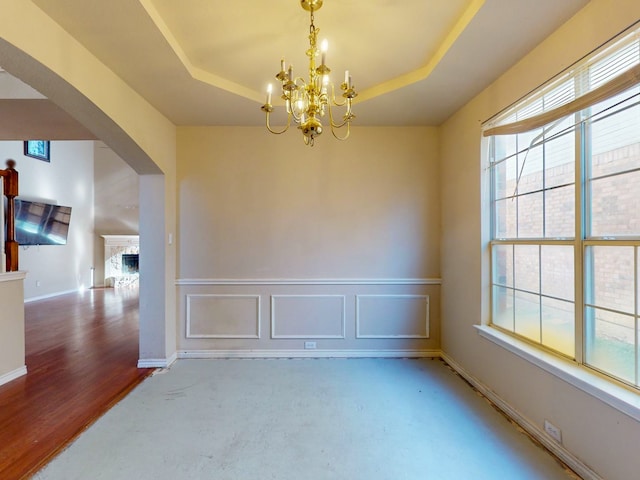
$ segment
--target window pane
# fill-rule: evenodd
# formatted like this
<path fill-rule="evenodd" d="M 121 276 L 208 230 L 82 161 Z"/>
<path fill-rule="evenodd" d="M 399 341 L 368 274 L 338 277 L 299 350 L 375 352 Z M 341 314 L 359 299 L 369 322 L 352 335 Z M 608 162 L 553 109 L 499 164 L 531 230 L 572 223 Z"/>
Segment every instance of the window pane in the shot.
<path fill-rule="evenodd" d="M 636 315 L 640 315 L 640 248 L 635 248 L 636 258 L 636 263 L 637 267 L 636 274 L 636 284 L 638 288 L 637 297 L 635 297 L 639 300 L 636 302 Z M 639 356 L 639 362 L 640 360 L 640 354 Z"/>
<path fill-rule="evenodd" d="M 539 259 L 539 247 L 536 245 L 515 245 L 515 269 L 514 280 L 515 288 L 532 292 L 539 293 L 540 272 Z"/>
<path fill-rule="evenodd" d="M 502 199 L 509 196 L 513 196 L 515 192 L 517 174 L 516 169 L 516 162 L 515 157 L 512 157 L 497 164 L 493 167 L 494 171 L 494 199 Z"/>
<path fill-rule="evenodd" d="M 542 344 L 557 351 L 573 358 L 575 355 L 575 316 L 574 303 L 542 297 Z"/>
<path fill-rule="evenodd" d="M 616 107 L 619 111 L 611 115 L 594 121 L 591 126 L 592 150 L 591 167 L 592 177 L 629 170 L 640 167 L 640 157 L 637 153 L 637 148 L 624 148 L 640 144 L 640 105 L 624 108 L 638 100 L 633 98 Z M 604 102 L 604 106 L 614 105 L 632 94 L 629 90 L 615 97 Z M 635 87 L 636 94 L 640 91 L 640 87 Z M 600 104 L 592 109 L 600 109 Z"/>
<path fill-rule="evenodd" d="M 541 191 L 540 193 L 529 194 L 518 197 L 518 238 L 541 238 L 543 235 L 543 211 L 542 207 L 543 201 L 543 195 Z"/>
<path fill-rule="evenodd" d="M 513 135 L 502 135 L 493 137 L 493 143 L 494 150 L 493 152 L 494 160 L 500 160 L 514 155 L 517 153 L 516 146 L 516 137 Z M 513 164 L 515 171 L 515 161 Z"/>
<path fill-rule="evenodd" d="M 514 331 L 514 299 L 513 297 L 514 291 L 503 287 L 494 286 L 493 291 L 492 305 L 493 307 L 492 323 L 509 331 Z"/>
<path fill-rule="evenodd" d="M 545 188 L 561 185 L 571 184 L 575 182 L 575 129 L 573 129 L 548 141 L 545 146 Z M 568 125 L 574 122 L 573 116 L 569 116 L 553 131 L 560 131 Z"/>
<path fill-rule="evenodd" d="M 516 221 L 517 203 L 516 199 L 508 198 L 507 199 L 496 201 L 494 208 L 494 219 L 496 232 L 495 233 L 496 238 L 516 238 L 517 236 Z"/>
<path fill-rule="evenodd" d="M 513 287 L 513 245 L 494 245 L 492 250 L 493 264 L 493 283 L 505 286 Z"/>
<path fill-rule="evenodd" d="M 573 238 L 575 230 L 575 190 L 573 185 L 557 188 L 545 191 L 545 237 L 550 238 L 555 238 L 559 237 L 566 238 Z"/>
<path fill-rule="evenodd" d="M 574 300 L 574 253 L 573 246 L 553 245 L 545 245 L 541 247 L 541 286 L 543 294 L 572 301 Z"/>
<path fill-rule="evenodd" d="M 640 236 L 640 208 L 638 208 L 638 190 L 640 186 L 640 172 L 634 172 L 598 179 L 590 181 L 591 236 L 605 236 L 628 235 Z"/>
<path fill-rule="evenodd" d="M 635 383 L 635 337 L 634 320 L 632 316 L 622 315 L 594 308 L 588 307 L 586 311 L 587 322 L 586 345 L 586 362 L 591 365 L 628 382 Z"/>
<path fill-rule="evenodd" d="M 531 146 L 533 140 L 539 137 L 542 133 L 542 129 L 540 128 L 535 130 L 530 131 L 519 134 L 516 135 L 517 139 L 517 145 L 518 151 L 523 151 Z M 540 139 L 537 140 L 540 141 Z"/>
<path fill-rule="evenodd" d="M 516 291 L 515 292 L 514 306 L 515 308 L 515 332 L 523 336 L 540 343 L 540 297 L 537 295 Z"/>
<path fill-rule="evenodd" d="M 586 283 L 587 303 L 596 306 L 633 314 L 635 310 L 634 305 L 634 248 L 629 246 L 595 246 L 587 248 L 586 254 L 590 262 L 585 281 Z"/>
<path fill-rule="evenodd" d="M 520 195 L 530 192 L 543 190 L 543 149 L 542 145 L 538 145 L 518 155 L 518 175 L 520 175 L 517 192 Z"/>

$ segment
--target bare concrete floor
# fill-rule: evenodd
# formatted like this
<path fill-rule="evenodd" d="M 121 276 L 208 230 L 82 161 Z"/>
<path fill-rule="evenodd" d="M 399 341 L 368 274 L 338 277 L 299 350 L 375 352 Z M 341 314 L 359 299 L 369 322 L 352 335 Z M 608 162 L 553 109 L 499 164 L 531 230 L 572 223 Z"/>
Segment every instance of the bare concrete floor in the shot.
<path fill-rule="evenodd" d="M 135 479 L 298 480 L 302 479 L 395 480 L 567 479 L 576 477 L 564 469 L 554 458 L 519 431 L 440 360 L 358 359 L 283 359 L 231 360 L 179 360 L 171 369 L 150 377 L 76 440 L 69 448 L 36 475 L 35 479 Z"/>

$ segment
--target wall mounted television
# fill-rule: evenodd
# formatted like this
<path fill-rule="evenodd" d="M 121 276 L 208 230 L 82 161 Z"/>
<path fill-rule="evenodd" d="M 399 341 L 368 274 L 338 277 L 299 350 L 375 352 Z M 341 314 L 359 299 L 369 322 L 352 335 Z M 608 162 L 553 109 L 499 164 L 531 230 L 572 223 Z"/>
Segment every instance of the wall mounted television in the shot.
<path fill-rule="evenodd" d="M 16 240 L 19 245 L 29 246 L 30 245 L 65 245 L 67 242 L 71 213 L 71 207 L 33 201 L 29 201 L 17 198 L 15 200 L 15 228 Z"/>

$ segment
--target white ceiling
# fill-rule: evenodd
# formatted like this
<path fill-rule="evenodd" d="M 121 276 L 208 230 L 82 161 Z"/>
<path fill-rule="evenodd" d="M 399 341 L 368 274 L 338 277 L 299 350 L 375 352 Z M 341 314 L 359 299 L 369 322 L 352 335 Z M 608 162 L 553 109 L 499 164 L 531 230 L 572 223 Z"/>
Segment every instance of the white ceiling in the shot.
<path fill-rule="evenodd" d="M 282 57 L 294 65 L 294 72 L 305 77 L 309 62 L 304 54 L 308 46 L 309 14 L 300 7 L 299 0 L 223 0 L 31 0 L 36 4 L 176 125 L 263 125 L 264 115 L 260 110 L 267 84 L 273 82 Z M 315 15 L 315 25 L 329 42 L 327 65 L 332 69 L 334 81 L 339 84 L 347 68 L 359 93 L 354 108 L 356 125 L 439 125 L 586 4 L 586 0 L 325 0 L 324 5 Z M 5 93 L 0 81 L 0 98 L 14 97 Z"/>

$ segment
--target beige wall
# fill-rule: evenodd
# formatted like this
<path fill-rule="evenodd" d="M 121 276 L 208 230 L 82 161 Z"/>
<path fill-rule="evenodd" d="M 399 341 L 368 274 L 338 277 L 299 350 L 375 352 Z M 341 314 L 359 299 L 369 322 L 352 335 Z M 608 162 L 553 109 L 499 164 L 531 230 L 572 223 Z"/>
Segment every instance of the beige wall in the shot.
<path fill-rule="evenodd" d="M 488 188 L 481 159 L 483 144 L 481 140 L 481 121 L 487 119 L 640 18 L 640 3 L 634 0 L 601 1 L 595 0 L 476 98 L 453 116 L 442 128 L 441 142 L 443 235 L 442 239 L 443 317 L 442 349 L 469 374 L 475 377 L 541 430 L 546 418 L 562 430 L 564 446 L 604 478 L 636 478 L 638 469 L 637 446 L 640 442 L 640 423 L 479 336 L 473 326 L 487 320 L 488 311 L 488 260 L 487 256 L 488 224 L 483 203 L 487 199 Z"/>
<path fill-rule="evenodd" d="M 0 273 L 0 303 L 2 310 L 0 317 L 0 385 L 26 373 L 25 360 L 25 338 L 23 298 L 23 282 L 24 274 L 20 272 Z"/>
<path fill-rule="evenodd" d="M 279 138 L 266 132 L 264 128 L 186 127 L 178 129 L 179 284 L 180 349 L 299 348 L 304 338 L 322 337 L 317 348 L 360 348 L 435 349 L 439 348 L 439 243 L 440 233 L 438 144 L 436 128 L 357 128 L 346 143 L 325 135 L 312 149 L 304 145 L 297 130 Z M 190 314 L 194 331 L 211 337 L 186 340 L 188 295 L 226 295 L 227 297 L 192 297 Z M 231 309 L 244 327 L 219 325 L 221 312 Z M 430 339 L 390 338 L 410 335 L 425 336 L 426 295 L 429 299 Z M 385 339 L 354 339 L 357 321 L 361 329 L 372 328 L 367 337 L 378 331 Z M 386 319 L 368 317 L 373 302 L 388 313 Z M 254 337 L 259 322 L 261 339 L 223 339 L 225 335 Z M 408 325 L 393 324 L 393 317 L 408 317 Z M 230 294 L 246 295 L 245 301 L 229 299 Z M 424 279 L 436 279 L 434 286 Z M 199 306 L 208 301 L 208 309 Z M 247 285 L 257 279 L 259 284 Z"/>

